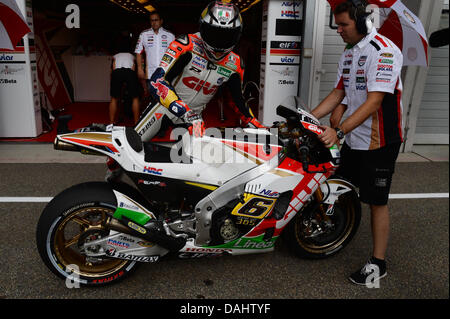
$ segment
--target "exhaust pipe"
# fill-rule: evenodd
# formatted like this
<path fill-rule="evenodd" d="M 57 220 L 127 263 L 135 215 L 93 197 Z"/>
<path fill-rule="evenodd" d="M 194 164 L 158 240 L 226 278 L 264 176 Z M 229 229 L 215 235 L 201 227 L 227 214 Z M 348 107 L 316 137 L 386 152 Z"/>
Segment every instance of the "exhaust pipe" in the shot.
<path fill-rule="evenodd" d="M 107 222 L 108 226 L 112 229 L 121 232 L 144 239 L 149 242 L 154 243 L 172 252 L 176 252 L 183 248 L 186 242 L 186 239 L 181 237 L 177 238 L 167 235 L 164 230 L 160 227 L 158 222 L 154 222 L 154 223 L 147 227 L 142 226 L 135 223 L 129 219 L 124 216 L 122 216 L 121 220 L 110 218 Z"/>
<path fill-rule="evenodd" d="M 80 152 L 80 148 L 78 146 L 62 141 L 57 137 L 56 137 L 53 144 L 54 144 L 54 149 L 56 150 L 69 151 L 73 151 Z"/>

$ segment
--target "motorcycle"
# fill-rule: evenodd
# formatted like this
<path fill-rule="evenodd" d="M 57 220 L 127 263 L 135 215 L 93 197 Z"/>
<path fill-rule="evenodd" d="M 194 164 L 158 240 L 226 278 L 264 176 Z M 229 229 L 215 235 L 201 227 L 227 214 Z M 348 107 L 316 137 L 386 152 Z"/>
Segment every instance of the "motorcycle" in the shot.
<path fill-rule="evenodd" d="M 128 127 L 115 127 L 109 132 L 84 132 L 61 134 L 56 137 L 54 144 L 55 149 L 107 156 L 110 168 L 123 173 L 103 182 L 87 182 L 70 187 L 53 198 L 44 209 L 38 222 L 36 236 L 39 253 L 46 266 L 60 278 L 73 280 L 84 285 L 103 285 L 118 281 L 130 274 L 141 262 L 154 263 L 166 256 L 176 255 L 181 258 L 194 258 L 227 254 L 236 255 L 271 252 L 281 235 L 293 253 L 300 257 L 318 259 L 334 255 L 348 244 L 357 231 L 361 216 L 361 207 L 355 187 L 346 180 L 333 175 L 339 164 L 340 156 L 338 146 L 326 149 L 317 137 L 322 131 L 317 120 L 300 105 L 298 98 L 292 97 L 277 107 L 277 114 L 286 121 L 276 122 L 270 130 L 235 128 L 231 132 L 217 130 L 200 138 L 191 138 L 188 132 L 169 142 L 143 142 L 135 130 Z"/>

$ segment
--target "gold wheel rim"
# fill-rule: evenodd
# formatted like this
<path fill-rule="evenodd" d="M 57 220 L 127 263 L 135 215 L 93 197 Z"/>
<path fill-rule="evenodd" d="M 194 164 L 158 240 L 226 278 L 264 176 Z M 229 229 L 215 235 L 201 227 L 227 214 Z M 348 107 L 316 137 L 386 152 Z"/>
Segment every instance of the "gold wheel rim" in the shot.
<path fill-rule="evenodd" d="M 314 253 L 321 253 L 325 251 L 332 251 L 337 248 L 347 239 L 353 228 L 355 221 L 355 210 L 350 201 L 345 196 L 341 196 L 339 202 L 343 205 L 339 208 L 344 211 L 344 213 L 347 217 L 344 229 L 341 236 L 340 236 L 331 242 L 323 245 L 316 245 L 305 240 L 301 235 L 302 232 L 301 227 L 300 219 L 296 222 L 295 227 L 295 233 L 296 239 L 299 245 L 304 249 L 309 252 Z"/>
<path fill-rule="evenodd" d="M 90 207 L 77 210 L 69 214 L 59 225 L 55 232 L 54 241 L 54 249 L 56 257 L 65 269 L 69 269 L 80 276 L 89 277 L 103 277 L 113 274 L 122 268 L 129 262 L 126 260 L 105 258 L 94 262 L 89 261 L 84 254 L 80 252 L 77 244 L 80 239 L 86 232 L 99 233 L 107 231 L 103 225 L 105 224 L 107 217 L 113 213 L 111 209 L 100 207 Z M 76 268 L 70 265 L 76 265 Z"/>

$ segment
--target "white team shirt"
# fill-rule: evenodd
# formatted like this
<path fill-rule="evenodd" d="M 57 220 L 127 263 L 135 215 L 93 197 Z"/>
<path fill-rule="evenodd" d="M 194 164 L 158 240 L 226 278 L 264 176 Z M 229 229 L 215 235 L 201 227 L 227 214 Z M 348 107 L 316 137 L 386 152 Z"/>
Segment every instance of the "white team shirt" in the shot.
<path fill-rule="evenodd" d="M 377 149 L 391 143 L 403 141 L 402 105 L 401 101 L 402 85 L 400 77 L 403 60 L 403 56 L 399 48 L 387 38 L 377 33 L 375 29 L 353 47 L 347 47 L 340 58 L 335 88 L 344 89 L 347 102 L 347 112 L 350 117 L 367 99 L 368 92 L 387 92 L 381 107 L 359 126 L 346 135 L 346 142 L 351 149 L 366 150 Z"/>
<path fill-rule="evenodd" d="M 143 31 L 140 35 L 136 46 L 135 53 L 140 54 L 145 50 L 146 56 L 147 79 L 150 79 L 152 74 L 159 66 L 162 57 L 172 41 L 175 39 L 175 36 L 170 32 L 161 27 L 156 35 L 152 28 Z"/>
<path fill-rule="evenodd" d="M 134 64 L 135 57 L 132 54 L 128 53 L 119 53 L 113 56 L 115 63 L 115 68 L 113 69 L 126 68 L 132 69 Z"/>

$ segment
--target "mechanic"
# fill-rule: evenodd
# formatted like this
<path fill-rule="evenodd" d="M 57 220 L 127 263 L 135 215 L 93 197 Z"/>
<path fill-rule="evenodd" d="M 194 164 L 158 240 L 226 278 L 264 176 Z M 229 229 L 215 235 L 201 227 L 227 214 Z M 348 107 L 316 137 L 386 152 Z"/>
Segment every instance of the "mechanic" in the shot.
<path fill-rule="evenodd" d="M 263 128 L 246 105 L 241 91 L 244 71 L 243 61 L 232 50 L 239 40 L 242 30 L 242 19 L 238 9 L 235 5 L 218 1 L 214 1 L 209 4 L 201 14 L 200 23 L 200 32 L 181 36 L 171 43 L 160 64 L 150 79 L 149 90 L 152 96 L 159 101 L 146 109 L 135 129 L 144 141 L 148 141 L 158 133 L 165 117 L 175 124 L 187 123 L 196 137 L 203 136 L 205 128 L 201 115 L 206 105 L 213 97 L 219 86 L 226 84 L 230 90 L 234 103 L 233 107 L 241 114 L 241 126 L 250 126 L 256 128 Z"/>
<path fill-rule="evenodd" d="M 379 279 L 387 276 L 385 257 L 388 244 L 389 226 L 388 196 L 396 161 L 403 138 L 401 93 L 402 87 L 400 76 L 403 60 L 402 54 L 392 41 L 376 32 L 372 25 L 370 14 L 366 12 L 366 3 L 359 0 L 342 2 L 334 10 L 335 21 L 338 27 L 337 31 L 347 44 L 339 62 L 337 79 L 334 90 L 311 112 L 319 119 L 335 110 L 346 96 L 348 117 L 334 129 L 324 126 L 324 132 L 320 138 L 328 148 L 337 143 L 345 136 L 345 141 L 341 151 L 342 164 L 336 173 L 348 179 L 359 187 L 361 201 L 370 205 L 373 247 L 372 256 L 364 266 L 349 277 L 351 282 L 362 285 L 377 284 Z"/>
<path fill-rule="evenodd" d="M 148 80 L 159 65 L 162 57 L 166 51 L 169 45 L 176 37 L 169 31 L 162 27 L 163 20 L 157 11 L 152 11 L 150 14 L 150 18 L 151 28 L 144 30 L 140 35 L 135 50 L 137 65 L 138 76 L 140 80 Z M 143 56 L 145 50 L 145 61 L 146 67 L 144 72 L 143 63 L 144 59 Z M 144 85 L 144 90 L 146 95 L 148 94 L 147 89 L 147 85 Z"/>

